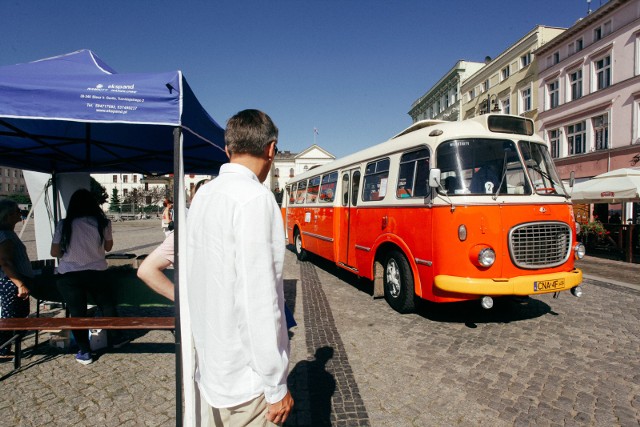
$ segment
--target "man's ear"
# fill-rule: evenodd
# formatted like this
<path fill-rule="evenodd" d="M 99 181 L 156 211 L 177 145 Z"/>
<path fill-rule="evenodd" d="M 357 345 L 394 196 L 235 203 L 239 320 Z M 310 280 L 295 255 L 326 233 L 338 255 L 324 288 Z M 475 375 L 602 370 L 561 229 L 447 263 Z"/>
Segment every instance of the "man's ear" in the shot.
<path fill-rule="evenodd" d="M 230 153 L 227 146 L 225 146 L 225 152 L 228 158 L 230 159 L 231 157 Z"/>

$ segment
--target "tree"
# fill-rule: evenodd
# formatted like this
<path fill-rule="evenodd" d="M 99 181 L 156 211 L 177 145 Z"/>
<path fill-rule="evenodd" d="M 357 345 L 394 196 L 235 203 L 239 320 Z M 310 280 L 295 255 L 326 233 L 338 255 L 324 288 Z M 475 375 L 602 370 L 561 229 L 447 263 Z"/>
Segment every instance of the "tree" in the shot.
<path fill-rule="evenodd" d="M 14 201 L 19 204 L 25 204 L 29 205 L 31 204 L 31 200 L 28 194 L 13 194 L 5 196 L 5 197 Z"/>
<path fill-rule="evenodd" d="M 112 212 L 115 212 L 119 211 L 120 205 L 121 204 L 118 193 L 118 189 L 117 188 L 113 188 L 112 193 L 109 210 Z"/>
<path fill-rule="evenodd" d="M 99 205 L 106 203 L 108 199 L 108 195 L 105 187 L 100 184 L 92 177 L 90 177 L 90 191 L 98 202 Z"/>

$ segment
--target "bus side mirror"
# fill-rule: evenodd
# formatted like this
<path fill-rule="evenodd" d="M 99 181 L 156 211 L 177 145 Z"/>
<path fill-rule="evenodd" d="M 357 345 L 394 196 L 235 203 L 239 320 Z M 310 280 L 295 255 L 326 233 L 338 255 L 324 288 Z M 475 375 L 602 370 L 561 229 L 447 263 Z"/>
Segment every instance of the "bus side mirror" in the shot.
<path fill-rule="evenodd" d="M 429 178 L 429 186 L 433 188 L 439 188 L 440 186 L 440 177 L 441 173 L 440 169 L 436 168 L 432 168 L 430 171 Z"/>
<path fill-rule="evenodd" d="M 569 184 L 570 188 L 574 188 L 573 187 L 575 183 L 575 171 L 571 171 L 570 174 Z"/>

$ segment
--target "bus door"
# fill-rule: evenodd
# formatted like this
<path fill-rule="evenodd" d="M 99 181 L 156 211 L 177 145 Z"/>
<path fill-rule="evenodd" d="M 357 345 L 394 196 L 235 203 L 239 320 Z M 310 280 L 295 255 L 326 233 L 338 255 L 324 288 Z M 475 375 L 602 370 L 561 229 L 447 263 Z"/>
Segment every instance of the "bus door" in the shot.
<path fill-rule="evenodd" d="M 357 224 L 356 207 L 358 202 L 358 198 L 360 183 L 360 173 L 359 168 L 341 172 L 341 196 L 338 223 L 338 230 L 337 259 L 338 263 L 353 267 L 356 265 L 356 257 L 355 248 Z"/>

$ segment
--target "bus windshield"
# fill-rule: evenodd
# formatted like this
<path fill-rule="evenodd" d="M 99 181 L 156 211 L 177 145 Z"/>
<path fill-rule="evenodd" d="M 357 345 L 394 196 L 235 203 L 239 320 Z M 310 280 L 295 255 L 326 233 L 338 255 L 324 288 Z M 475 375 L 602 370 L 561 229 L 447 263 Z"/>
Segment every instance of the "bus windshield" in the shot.
<path fill-rule="evenodd" d="M 440 180 L 443 186 L 437 191 L 451 195 L 475 195 L 498 194 L 520 195 L 531 194 L 531 190 L 514 142 L 510 140 L 472 138 L 470 139 L 459 139 L 445 142 L 437 148 L 437 166 L 441 172 Z"/>
<path fill-rule="evenodd" d="M 537 194 L 546 195 L 557 195 L 568 196 L 558 175 L 548 150 L 546 146 L 541 144 L 528 141 L 520 141 L 519 145 L 529 177 Z"/>

